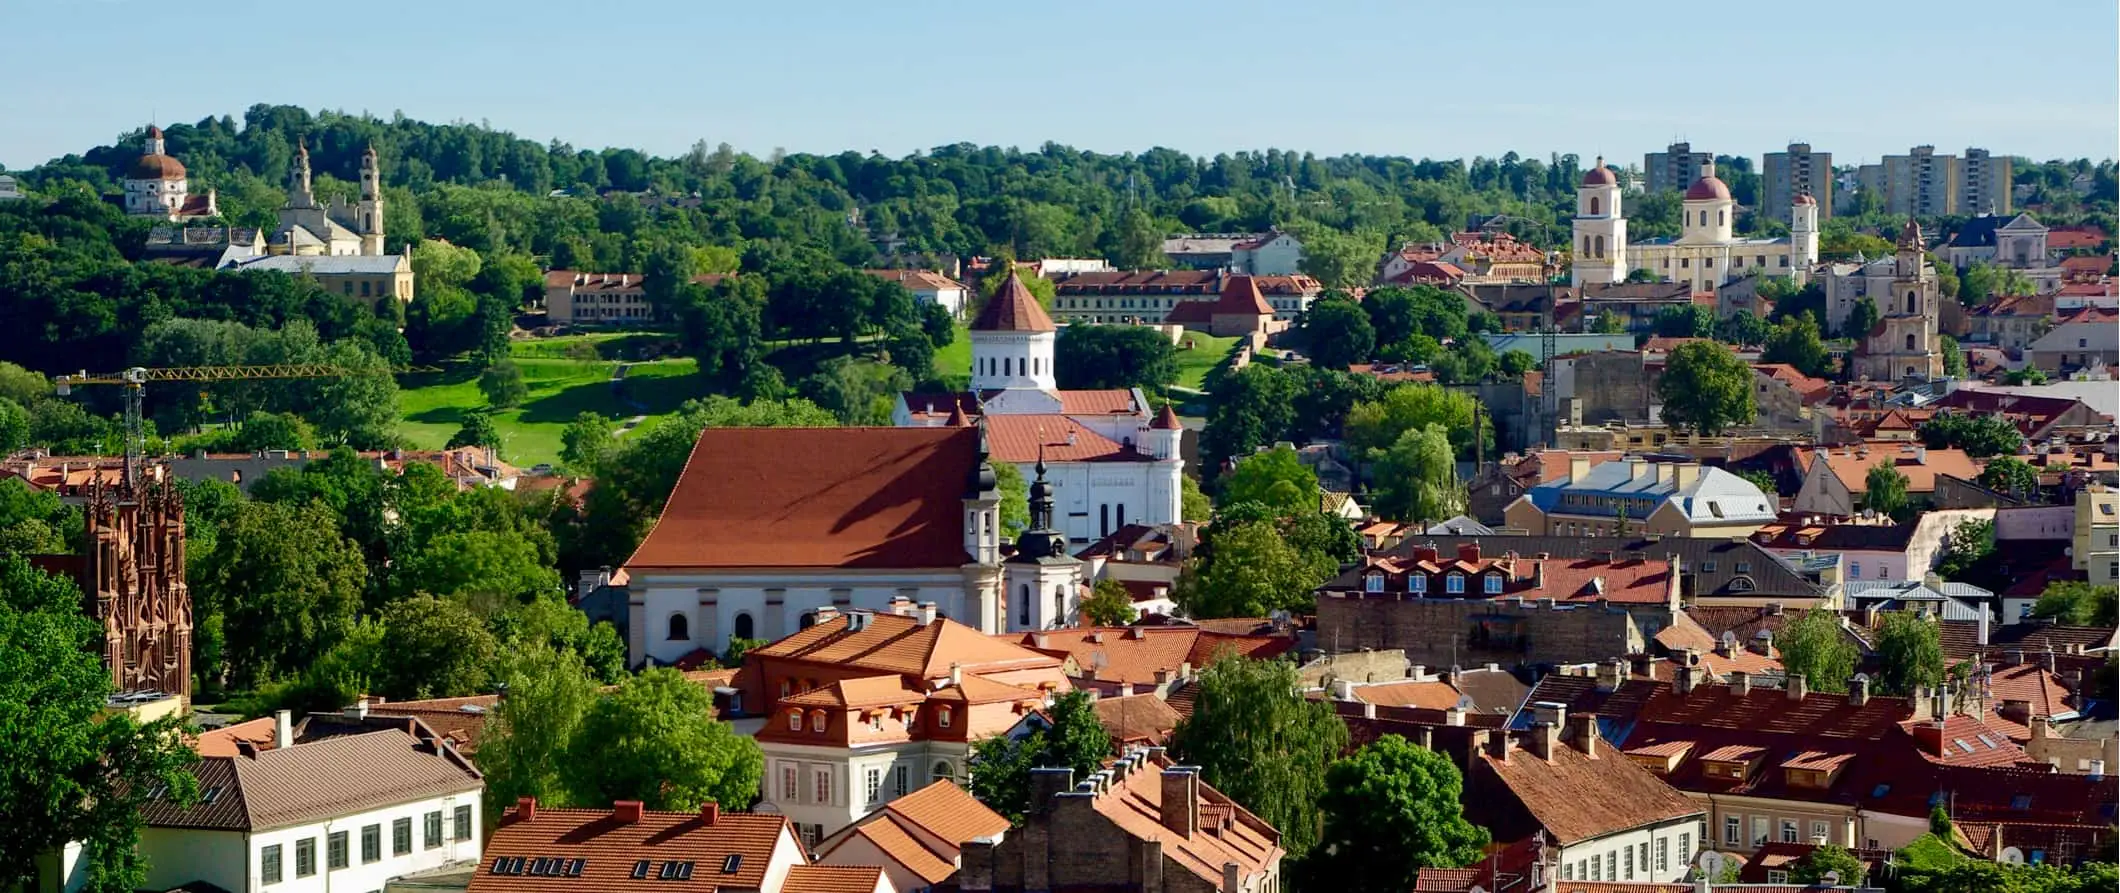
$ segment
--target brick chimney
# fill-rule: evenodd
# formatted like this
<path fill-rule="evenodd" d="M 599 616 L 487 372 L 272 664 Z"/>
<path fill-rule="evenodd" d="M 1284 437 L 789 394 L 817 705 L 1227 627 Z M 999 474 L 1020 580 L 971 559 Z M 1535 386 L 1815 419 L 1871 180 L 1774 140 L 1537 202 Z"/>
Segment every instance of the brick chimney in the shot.
<path fill-rule="evenodd" d="M 1788 699 L 1792 701 L 1802 701 L 1806 696 L 1808 692 L 1806 677 L 1801 673 L 1788 673 L 1786 679 L 1786 691 Z"/>
<path fill-rule="evenodd" d="M 1490 730 L 1487 739 L 1487 747 L 1489 755 L 1502 762 L 1507 763 L 1509 759 L 1509 755 L 1515 744 L 1513 737 L 1508 730 Z"/>
<path fill-rule="evenodd" d="M 538 803 L 536 798 L 527 796 L 518 798 L 516 809 L 518 821 L 525 822 L 535 821 Z"/>
<path fill-rule="evenodd" d="M 1628 665 L 1624 659 L 1616 658 L 1597 664 L 1596 681 L 1595 686 L 1597 691 L 1608 693 L 1616 691 L 1627 677 Z"/>
<path fill-rule="evenodd" d="M 642 801 L 632 800 L 622 800 L 613 802 L 612 819 L 620 824 L 637 824 L 642 821 L 644 808 Z"/>
<path fill-rule="evenodd" d="M 709 800 L 702 804 L 700 811 L 701 823 L 706 826 L 713 826 L 717 824 L 720 816 L 720 810 L 717 802 Z"/>
<path fill-rule="evenodd" d="M 1161 775 L 1161 801 L 1160 824 L 1183 838 L 1189 838 L 1199 830 L 1199 781 L 1196 767 L 1172 767 L 1164 769 Z"/>
<path fill-rule="evenodd" d="M 1461 543 L 1458 548 L 1458 555 L 1461 561 L 1476 564 L 1481 561 L 1481 552 L 1479 542 L 1471 542 Z"/>
<path fill-rule="evenodd" d="M 1539 759 L 1549 763 L 1553 761 L 1553 753 L 1559 739 L 1559 727 L 1548 721 L 1539 721 L 1534 723 L 1529 739 L 1529 749 Z"/>
<path fill-rule="evenodd" d="M 1577 749 L 1589 757 L 1594 758 L 1598 757 L 1598 743 L 1600 739 L 1596 714 L 1578 713 L 1568 717 L 1568 740 Z"/>
<path fill-rule="evenodd" d="M 1870 696 L 1870 680 L 1866 674 L 1858 674 L 1851 678 L 1848 688 L 1848 704 L 1859 707 L 1866 704 Z"/>

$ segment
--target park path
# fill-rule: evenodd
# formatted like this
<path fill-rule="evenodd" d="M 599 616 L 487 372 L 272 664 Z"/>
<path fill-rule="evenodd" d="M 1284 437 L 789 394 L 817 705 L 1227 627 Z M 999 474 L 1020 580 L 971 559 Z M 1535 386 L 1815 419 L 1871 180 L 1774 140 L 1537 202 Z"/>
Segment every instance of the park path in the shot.
<path fill-rule="evenodd" d="M 630 363 L 621 362 L 614 367 L 610 380 L 612 390 L 615 398 L 623 404 L 637 411 L 647 409 L 644 405 L 630 399 L 626 395 L 623 385 Z M 626 420 L 612 433 L 614 437 L 622 436 L 637 429 L 648 417 L 644 414 L 637 414 Z"/>

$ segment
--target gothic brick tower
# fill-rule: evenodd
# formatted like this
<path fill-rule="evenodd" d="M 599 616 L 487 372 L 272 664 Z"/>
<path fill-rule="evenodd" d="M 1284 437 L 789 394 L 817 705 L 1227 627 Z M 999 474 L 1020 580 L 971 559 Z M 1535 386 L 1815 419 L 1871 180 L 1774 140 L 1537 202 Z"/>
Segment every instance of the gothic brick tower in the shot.
<path fill-rule="evenodd" d="M 104 660 L 119 691 L 157 691 L 189 697 L 191 690 L 190 656 L 193 620 L 185 572 L 184 516 L 181 495 L 164 480 L 94 487 L 86 509 L 87 541 L 81 579 L 88 614 L 104 628 Z"/>

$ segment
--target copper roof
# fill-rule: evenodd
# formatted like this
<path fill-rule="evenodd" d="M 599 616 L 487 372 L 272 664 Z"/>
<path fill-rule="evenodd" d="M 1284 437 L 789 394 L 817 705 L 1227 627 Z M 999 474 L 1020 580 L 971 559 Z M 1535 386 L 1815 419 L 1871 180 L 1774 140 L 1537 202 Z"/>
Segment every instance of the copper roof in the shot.
<path fill-rule="evenodd" d="M 1731 200 L 1732 196 L 1726 183 L 1711 173 L 1706 173 L 1689 187 L 1683 198 L 1688 201 L 1704 200 Z"/>
<path fill-rule="evenodd" d="M 711 428 L 703 431 L 660 517 L 627 564 L 635 572 L 642 568 L 796 567 L 895 568 L 961 567 L 967 560 L 962 537 L 962 496 L 979 459 L 979 435 L 971 428 Z"/>
<path fill-rule="evenodd" d="M 1021 281 L 1017 272 L 1012 269 L 1000 290 L 988 300 L 969 329 L 976 331 L 1055 332 L 1057 328 L 1036 298 Z"/>

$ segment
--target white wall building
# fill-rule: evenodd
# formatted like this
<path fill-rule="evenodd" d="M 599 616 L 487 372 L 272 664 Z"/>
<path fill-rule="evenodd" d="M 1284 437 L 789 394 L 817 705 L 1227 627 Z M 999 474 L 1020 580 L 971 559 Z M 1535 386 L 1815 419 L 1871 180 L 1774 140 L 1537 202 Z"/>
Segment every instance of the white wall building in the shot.
<path fill-rule="evenodd" d="M 1253 276 L 1292 276 L 1301 272 L 1302 248 L 1300 241 L 1290 233 L 1270 232 L 1257 237 L 1236 242 L 1231 247 L 1231 266 L 1235 271 Z"/>
<path fill-rule="evenodd" d="M 121 181 L 124 208 L 128 214 L 163 217 L 173 222 L 217 216 L 216 195 L 211 189 L 205 196 L 194 197 L 189 194 L 187 169 L 175 158 L 167 154 L 163 131 L 151 125 L 147 131 L 143 154 Z"/>
<path fill-rule="evenodd" d="M 1791 236 L 1775 238 L 1735 238 L 1736 203 L 1725 183 L 1716 177 L 1710 163 L 1682 197 L 1682 233 L 1677 239 L 1657 238 L 1628 244 L 1616 175 L 1601 162 L 1586 173 L 1579 188 L 1573 247 L 1577 272 L 1571 276 L 1573 284 L 1620 282 L 1634 270 L 1645 271 L 1661 281 L 1689 283 L 1694 292 L 1714 292 L 1724 283 L 1748 275 L 1786 276 L 1805 283 L 1818 256 L 1818 206 L 1808 193 L 1793 199 Z"/>

